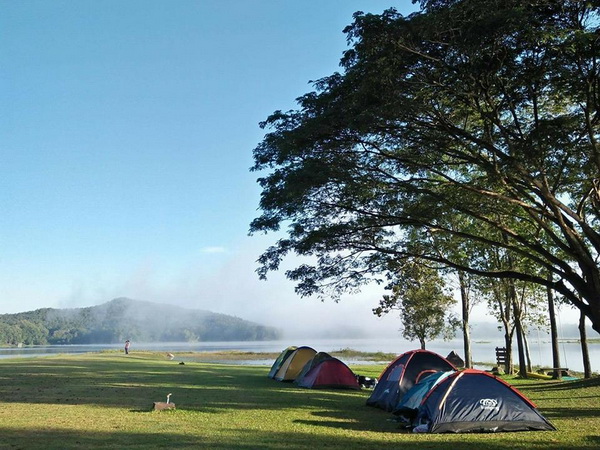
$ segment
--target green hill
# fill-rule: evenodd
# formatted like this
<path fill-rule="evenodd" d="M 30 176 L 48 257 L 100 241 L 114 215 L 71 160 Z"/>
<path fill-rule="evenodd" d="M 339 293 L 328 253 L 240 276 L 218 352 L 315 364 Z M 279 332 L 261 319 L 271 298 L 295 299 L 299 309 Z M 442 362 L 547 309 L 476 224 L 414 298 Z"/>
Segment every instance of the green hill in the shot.
<path fill-rule="evenodd" d="M 117 343 L 129 338 L 138 342 L 187 342 L 210 341 L 253 341 L 278 339 L 280 335 L 278 330 L 232 316 L 200 310 L 187 309 L 175 306 L 123 298 L 119 298 L 97 306 L 72 309 L 60 309 L 46 308 L 28 312 L 0 315 L 0 345 L 14 345 L 21 343 L 28 345 L 63 344 L 80 344 Z"/>

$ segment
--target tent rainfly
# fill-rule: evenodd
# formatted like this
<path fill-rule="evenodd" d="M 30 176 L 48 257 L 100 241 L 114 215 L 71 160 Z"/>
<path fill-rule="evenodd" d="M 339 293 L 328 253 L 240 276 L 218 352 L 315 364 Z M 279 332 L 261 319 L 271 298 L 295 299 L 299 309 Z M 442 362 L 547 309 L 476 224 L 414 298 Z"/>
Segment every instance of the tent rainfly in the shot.
<path fill-rule="evenodd" d="M 275 374 L 274 379 L 278 381 L 294 381 L 306 363 L 314 357 L 317 352 L 313 348 L 306 346 L 302 346 L 293 351 L 285 360 Z"/>
<path fill-rule="evenodd" d="M 339 359 L 333 357 L 329 357 L 320 361 L 302 376 L 297 378 L 295 382 L 298 386 L 310 388 L 328 388 L 351 389 L 360 389 L 357 377 L 349 367 Z"/>
<path fill-rule="evenodd" d="M 419 408 L 424 399 L 433 387 L 455 372 L 456 371 L 440 371 L 429 375 L 421 380 L 408 390 L 393 409 L 393 414 L 397 415 L 404 419 L 405 422 L 410 423 L 415 419 Z"/>
<path fill-rule="evenodd" d="M 313 358 L 306 363 L 296 378 L 294 382 L 297 384 L 312 368 L 316 366 L 324 360 L 327 359 L 332 358 L 332 356 L 325 352 L 317 352 L 313 357 Z"/>
<path fill-rule="evenodd" d="M 390 363 L 383 371 L 373 392 L 367 401 L 367 405 L 381 408 L 388 411 L 392 411 L 403 396 L 413 385 L 430 374 L 441 371 L 457 370 L 454 366 L 443 357 L 433 352 L 426 350 L 414 350 L 402 354 Z"/>
<path fill-rule="evenodd" d="M 274 378 L 281 366 L 285 361 L 297 348 L 296 346 L 290 346 L 282 351 L 273 364 L 268 375 L 269 378 Z"/>
<path fill-rule="evenodd" d="M 419 406 L 416 419 L 413 423 L 415 432 L 445 433 L 519 431 L 546 431 L 555 430 L 554 426 L 538 412 L 534 404 L 520 392 L 505 382 L 489 373 L 473 369 L 465 370 L 451 374 L 432 387 Z"/>

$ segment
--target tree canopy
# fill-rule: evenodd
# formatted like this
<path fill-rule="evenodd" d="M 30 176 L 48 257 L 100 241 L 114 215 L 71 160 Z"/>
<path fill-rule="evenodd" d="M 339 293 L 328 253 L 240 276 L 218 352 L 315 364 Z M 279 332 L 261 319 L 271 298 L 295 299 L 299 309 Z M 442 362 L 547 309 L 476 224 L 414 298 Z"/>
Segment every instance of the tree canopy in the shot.
<path fill-rule="evenodd" d="M 346 30 L 349 46 L 341 61 L 342 72 L 314 82 L 315 90 L 299 98 L 297 110 L 274 113 L 261 125 L 269 130 L 254 152 L 254 170 L 260 172 L 261 214 L 251 223 L 251 232 L 272 232 L 286 226 L 285 235 L 260 256 L 259 276 L 278 269 L 283 258 L 292 252 L 307 257 L 307 262 L 287 272 L 301 295 L 342 293 L 388 275 L 398 258 L 417 257 L 478 275 L 527 281 L 551 287 L 584 313 L 600 333 L 600 268 L 597 260 L 600 247 L 600 149 L 598 145 L 600 112 L 599 60 L 599 1 L 512 0 L 421 0 L 421 11 L 405 17 L 392 8 L 378 15 L 358 13 Z M 485 255 L 493 248 L 507 264 L 490 264 Z"/>

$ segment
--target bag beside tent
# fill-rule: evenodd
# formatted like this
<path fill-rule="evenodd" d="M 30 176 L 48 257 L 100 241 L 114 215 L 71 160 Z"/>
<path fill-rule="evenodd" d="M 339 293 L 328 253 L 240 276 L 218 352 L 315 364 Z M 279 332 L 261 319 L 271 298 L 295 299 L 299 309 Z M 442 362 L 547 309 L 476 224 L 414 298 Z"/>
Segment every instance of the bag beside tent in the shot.
<path fill-rule="evenodd" d="M 309 388 L 331 388 L 354 389 L 360 389 L 357 377 L 349 367 L 339 359 L 330 356 L 329 358 L 323 359 L 315 365 L 306 373 L 302 377 L 298 377 L 295 382 L 299 386 Z"/>
<path fill-rule="evenodd" d="M 415 431 L 427 431 L 433 433 L 441 433 L 517 431 L 544 431 L 555 430 L 554 426 L 538 412 L 534 404 L 521 393 L 505 382 L 484 371 L 467 369 L 450 375 L 431 389 L 419 408 L 415 424 Z"/>
<path fill-rule="evenodd" d="M 314 357 L 317 352 L 313 348 L 306 346 L 302 346 L 293 351 L 277 371 L 274 377 L 275 380 L 280 381 L 294 381 L 306 363 Z"/>
<path fill-rule="evenodd" d="M 446 371 L 457 370 L 454 366 L 443 357 L 433 352 L 426 350 L 414 350 L 402 354 L 390 363 L 384 370 L 380 376 L 373 392 L 367 401 L 367 405 L 381 408 L 388 411 L 392 411 L 405 393 L 416 383 L 428 375 L 440 371 Z"/>
<path fill-rule="evenodd" d="M 277 372 L 286 359 L 298 348 L 295 346 L 290 346 L 282 351 L 276 359 L 273 364 L 268 374 L 268 378 L 274 378 Z"/>

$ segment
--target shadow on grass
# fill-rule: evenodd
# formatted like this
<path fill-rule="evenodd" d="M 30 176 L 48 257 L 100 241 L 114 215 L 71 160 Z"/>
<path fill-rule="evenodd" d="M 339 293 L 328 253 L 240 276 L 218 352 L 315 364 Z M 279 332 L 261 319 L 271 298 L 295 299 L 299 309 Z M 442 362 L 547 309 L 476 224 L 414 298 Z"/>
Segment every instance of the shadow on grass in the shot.
<path fill-rule="evenodd" d="M 263 432 L 250 429 L 240 429 L 237 437 L 210 436 L 206 435 L 200 436 L 177 433 L 166 434 L 144 433 L 133 433 L 125 431 L 106 433 L 97 432 L 81 433 L 62 430 L 38 430 L 33 433 L 0 428 L 3 448 L 52 449 L 109 448 L 129 449 L 164 448 L 255 449 L 304 449 L 308 448 L 373 449 L 385 447 L 441 450 L 445 450 L 452 446 L 462 449 L 473 450 L 487 449 L 492 450 L 507 450 L 515 448 L 515 443 L 508 439 L 489 442 L 460 440 L 456 435 L 435 441 L 429 440 L 425 435 L 413 435 L 410 440 L 376 440 L 352 436 L 320 436 L 317 443 L 313 434 L 309 432 Z M 528 444 L 528 448 L 544 450 L 562 448 L 556 445 L 550 435 L 540 434 L 537 440 Z M 597 437 L 590 437 L 588 445 L 579 445 L 578 448 L 596 448 L 600 442 Z"/>
<path fill-rule="evenodd" d="M 542 382 L 532 383 L 520 385 L 518 388 L 522 391 L 534 390 L 538 390 L 546 392 L 551 391 L 559 391 L 576 389 L 595 388 L 600 387 L 600 377 L 593 377 L 595 378 L 563 381 L 558 381 L 550 380 Z"/>
<path fill-rule="evenodd" d="M 559 418 L 563 418 L 567 417 L 571 419 L 578 418 L 600 418 L 600 408 L 577 408 L 569 407 L 567 408 L 544 408 L 543 414 L 547 419 L 551 420 Z"/>
<path fill-rule="evenodd" d="M 191 363 L 183 365 L 168 361 L 98 356 L 81 360 L 71 357 L 0 363 L 0 398 L 6 403 L 59 404 L 80 405 L 87 404 L 122 407 L 138 411 L 147 411 L 152 408 L 153 402 L 166 401 L 167 394 L 172 394 L 171 401 L 183 409 L 216 413 L 224 409 L 283 409 L 300 404 L 315 402 L 321 405 L 337 404 L 345 401 L 364 402 L 367 394 L 359 392 L 315 391 L 298 388 L 293 384 L 276 382 L 267 377 L 268 370 L 263 367 L 196 364 Z"/>
<path fill-rule="evenodd" d="M 176 361 L 152 360 L 141 358 L 96 355 L 88 357 L 62 357 L 0 362 L 0 397 L 4 403 L 91 405 L 118 407 L 137 414 L 151 412 L 153 402 L 166 400 L 167 394 L 172 394 L 171 401 L 176 403 L 178 410 L 217 414 L 228 412 L 233 409 L 283 411 L 291 409 L 308 409 L 313 417 L 293 422 L 310 427 L 328 428 L 337 431 L 335 436 L 319 434 L 319 447 L 344 448 L 375 448 L 385 445 L 398 444 L 413 448 L 446 449 L 450 440 L 456 448 L 475 449 L 511 449 L 515 447 L 511 439 L 474 440 L 453 436 L 445 440 L 436 436 L 412 435 L 390 420 L 390 413 L 364 405 L 371 391 L 334 391 L 302 389 L 290 383 L 281 383 L 267 378 L 268 368 L 262 367 L 200 364 L 192 363 L 181 365 Z M 305 448 L 316 445 L 310 431 L 295 430 L 289 433 L 274 431 L 240 430 L 236 437 L 200 438 L 196 435 L 128 433 L 126 429 L 108 433 L 79 433 L 60 430 L 44 430 L 28 433 L 0 427 L 3 445 L 19 448 L 54 448 L 47 442 L 60 442 L 59 448 L 111 448 L 108 444 L 114 439 L 119 442 L 114 448 Z M 544 409 L 549 418 L 571 416 L 596 417 L 600 412 L 597 408 L 578 411 L 571 408 Z M 553 448 L 551 433 L 539 433 L 529 448 Z M 357 435 L 341 436 L 337 430 L 378 433 L 367 438 Z M 526 388 L 547 391 L 548 384 L 528 384 Z M 597 448 L 600 443 L 597 437 L 589 437 L 590 448 Z M 26 446 L 12 444 L 26 438 Z"/>
<path fill-rule="evenodd" d="M 527 396 L 535 398 L 537 403 L 543 404 L 542 411 L 545 416 L 550 419 L 565 418 L 575 419 L 579 418 L 586 419 L 600 419 L 600 409 L 598 405 L 600 402 L 600 378 L 596 378 L 576 380 L 572 381 L 550 381 L 524 384 L 517 387 Z M 565 399 L 569 399 L 569 403 L 568 407 L 563 407 Z"/>
<path fill-rule="evenodd" d="M 316 420 L 305 420 L 301 419 L 293 421 L 296 423 L 313 426 L 348 430 L 364 432 L 365 431 L 404 434 L 408 433 L 407 429 L 399 427 L 398 422 L 392 420 L 390 413 L 377 409 L 364 406 L 362 411 L 358 408 L 354 408 L 350 410 L 329 409 L 320 411 L 316 411 L 312 413 Z"/>

